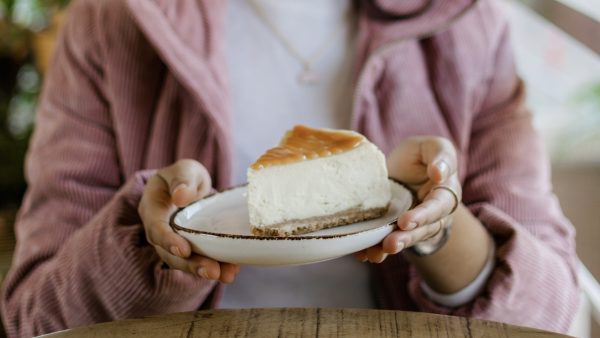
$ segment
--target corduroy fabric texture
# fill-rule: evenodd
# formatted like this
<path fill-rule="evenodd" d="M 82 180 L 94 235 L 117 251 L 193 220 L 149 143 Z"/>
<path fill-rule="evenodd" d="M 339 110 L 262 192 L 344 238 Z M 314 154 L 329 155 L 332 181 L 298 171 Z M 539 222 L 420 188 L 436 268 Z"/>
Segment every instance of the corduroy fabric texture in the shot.
<path fill-rule="evenodd" d="M 220 289 L 215 283 L 164 268 L 146 241 L 136 209 L 146 180 L 152 171 L 182 158 L 196 158 L 208 168 L 217 189 L 228 187 L 231 168 L 230 110 L 222 42 L 225 1 L 204 0 L 74 0 L 61 35 L 54 61 L 45 83 L 25 169 L 29 187 L 16 224 L 17 245 L 12 268 L 3 285 L 1 303 L 2 317 L 9 337 L 25 337 L 92 323 L 214 306 Z M 566 332 L 577 307 L 576 259 L 573 228 L 564 217 L 551 190 L 548 163 L 523 103 L 524 89 L 514 70 L 506 24 L 490 1 L 438 0 L 427 13 L 404 21 L 384 23 L 359 15 L 358 58 L 352 125 L 388 153 L 400 140 L 412 135 L 438 135 L 451 139 L 457 148 L 465 204 L 483 222 L 497 243 L 496 267 L 483 293 L 470 303 L 453 310 L 429 302 L 419 288 L 420 279 L 399 254 L 373 267 L 374 295 L 382 308 L 429 311 L 475 317 Z"/>

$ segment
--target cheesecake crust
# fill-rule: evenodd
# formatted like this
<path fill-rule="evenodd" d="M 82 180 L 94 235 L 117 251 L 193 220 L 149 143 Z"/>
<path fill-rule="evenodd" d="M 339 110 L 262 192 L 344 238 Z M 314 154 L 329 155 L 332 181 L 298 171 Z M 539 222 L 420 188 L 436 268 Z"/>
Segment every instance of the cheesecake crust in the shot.
<path fill-rule="evenodd" d="M 259 227 L 252 225 L 252 233 L 257 236 L 268 236 L 283 237 L 304 234 L 328 228 L 340 226 L 381 217 L 388 211 L 389 205 L 384 207 L 367 209 L 367 210 L 355 208 L 344 211 L 331 215 L 315 217 L 299 220 L 293 220 L 263 227 Z"/>

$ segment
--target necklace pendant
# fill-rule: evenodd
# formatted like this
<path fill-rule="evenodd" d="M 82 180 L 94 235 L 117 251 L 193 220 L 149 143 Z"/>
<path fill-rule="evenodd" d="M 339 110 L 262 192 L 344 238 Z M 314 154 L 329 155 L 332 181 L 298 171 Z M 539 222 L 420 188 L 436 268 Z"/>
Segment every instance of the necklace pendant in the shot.
<path fill-rule="evenodd" d="M 298 80 L 301 84 L 306 85 L 315 85 L 319 82 L 319 78 L 318 74 L 313 71 L 309 68 L 305 68 L 298 76 Z"/>

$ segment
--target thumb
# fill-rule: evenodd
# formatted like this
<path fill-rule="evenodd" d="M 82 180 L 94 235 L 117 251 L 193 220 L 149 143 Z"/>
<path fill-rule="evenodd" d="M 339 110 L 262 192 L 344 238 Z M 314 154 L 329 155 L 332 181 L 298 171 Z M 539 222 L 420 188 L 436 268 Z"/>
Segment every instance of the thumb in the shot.
<path fill-rule="evenodd" d="M 453 145 L 449 140 L 439 137 L 429 137 L 423 141 L 421 145 L 423 162 L 427 165 L 427 175 L 434 183 L 441 183 L 456 173 L 457 169 L 456 151 Z"/>
<path fill-rule="evenodd" d="M 211 180 L 207 170 L 198 162 L 194 160 L 187 160 L 181 160 L 172 165 L 161 170 L 159 174 L 167 184 L 173 204 L 179 207 L 185 206 L 205 196 L 210 191 L 211 185 Z"/>
<path fill-rule="evenodd" d="M 451 176 L 452 172 L 446 160 L 442 159 L 436 159 L 433 163 L 429 164 L 427 170 L 428 176 L 432 181 L 436 183 L 440 183 L 444 181 Z"/>

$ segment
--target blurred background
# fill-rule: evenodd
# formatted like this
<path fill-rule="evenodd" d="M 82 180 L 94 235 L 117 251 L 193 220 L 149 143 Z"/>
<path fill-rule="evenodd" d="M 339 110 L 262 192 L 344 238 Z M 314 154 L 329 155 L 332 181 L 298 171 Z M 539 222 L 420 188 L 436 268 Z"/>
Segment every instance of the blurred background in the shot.
<path fill-rule="evenodd" d="M 544 141 L 553 166 L 553 182 L 562 207 L 577 229 L 577 242 L 580 259 L 595 278 L 600 280 L 600 32 L 600 0 L 492 0 L 497 2 L 505 12 L 511 24 L 514 49 L 519 70 L 527 85 L 529 105 L 535 116 L 535 124 Z M 0 284 L 9 266 L 14 245 L 12 224 L 26 186 L 23 176 L 23 160 L 33 125 L 37 100 L 46 70 L 50 61 L 56 36 L 64 17 L 69 0 L 0 0 Z M 600 337 L 600 330 L 597 324 L 590 324 L 592 337 Z"/>

